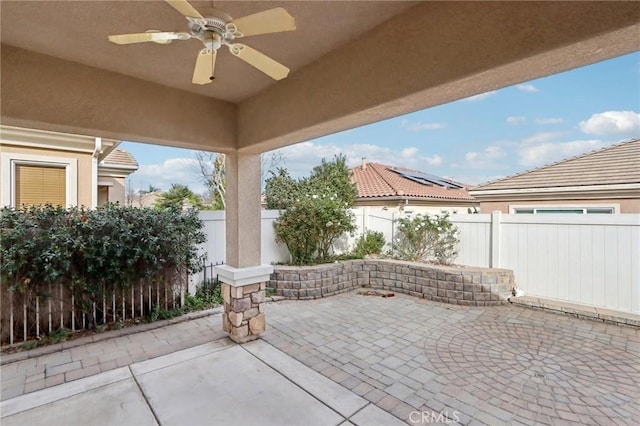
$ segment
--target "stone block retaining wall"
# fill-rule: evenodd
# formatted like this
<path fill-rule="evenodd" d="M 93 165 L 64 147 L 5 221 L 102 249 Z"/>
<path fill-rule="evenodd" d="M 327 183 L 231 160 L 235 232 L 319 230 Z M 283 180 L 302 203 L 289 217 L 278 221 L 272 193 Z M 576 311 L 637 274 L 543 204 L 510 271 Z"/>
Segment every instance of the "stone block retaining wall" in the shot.
<path fill-rule="evenodd" d="M 463 305 L 480 306 L 507 304 L 515 283 L 514 271 L 503 269 L 468 267 L 449 267 L 381 259 L 344 261 L 332 264 L 299 267 L 289 266 L 276 266 L 269 282 L 268 286 L 275 289 L 277 295 L 289 299 L 314 299 L 333 295 L 361 287 L 399 292 L 439 302 Z"/>

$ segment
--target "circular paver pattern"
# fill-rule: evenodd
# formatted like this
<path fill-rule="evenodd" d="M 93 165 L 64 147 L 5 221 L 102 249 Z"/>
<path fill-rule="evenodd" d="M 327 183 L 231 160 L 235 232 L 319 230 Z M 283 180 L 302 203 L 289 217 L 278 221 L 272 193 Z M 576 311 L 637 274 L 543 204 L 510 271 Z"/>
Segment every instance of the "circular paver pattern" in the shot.
<path fill-rule="evenodd" d="M 640 366 L 638 355 L 611 344 L 606 335 L 600 340 L 581 338 L 578 330 L 567 328 L 553 328 L 521 323 L 475 322 L 462 322 L 438 328 L 431 332 L 425 342 L 425 351 L 433 371 L 460 385 L 460 392 L 466 392 L 490 405 L 512 413 L 514 420 L 528 419 L 546 423 L 565 422 L 589 424 L 609 424 L 634 423 L 640 414 L 639 402 L 640 392 Z"/>

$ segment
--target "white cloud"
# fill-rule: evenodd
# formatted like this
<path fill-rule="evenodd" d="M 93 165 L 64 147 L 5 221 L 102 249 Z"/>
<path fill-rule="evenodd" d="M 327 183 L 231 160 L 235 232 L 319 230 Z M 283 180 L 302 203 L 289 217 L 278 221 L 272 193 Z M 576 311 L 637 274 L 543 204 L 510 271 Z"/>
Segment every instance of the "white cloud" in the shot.
<path fill-rule="evenodd" d="M 538 118 L 534 119 L 535 123 L 540 125 L 555 124 L 559 124 L 564 122 L 564 118 L 555 118 L 552 117 L 548 118 Z"/>
<path fill-rule="evenodd" d="M 425 162 L 428 166 L 432 166 L 436 167 L 441 165 L 443 161 L 442 157 L 441 157 L 437 155 L 434 155 L 430 157 L 421 157 L 421 161 Z"/>
<path fill-rule="evenodd" d="M 568 132 L 564 131 L 555 131 L 553 132 L 539 132 L 532 135 L 528 137 L 523 139 L 521 143 L 524 145 L 531 145 L 543 143 L 548 142 L 563 136 Z"/>
<path fill-rule="evenodd" d="M 640 114 L 632 111 L 607 111 L 605 112 L 593 114 L 588 120 L 580 122 L 579 127 L 584 133 L 604 136 L 625 135 L 640 135 Z"/>
<path fill-rule="evenodd" d="M 507 124 L 512 125 L 518 125 L 523 123 L 526 121 L 526 117 L 522 116 L 509 116 L 511 117 L 507 117 L 506 122 Z"/>
<path fill-rule="evenodd" d="M 292 177 L 297 178 L 308 176 L 312 169 L 320 163 L 322 158 L 330 160 L 337 154 L 344 154 L 347 158 L 348 167 L 355 167 L 361 164 L 363 156 L 369 162 L 373 162 L 419 170 L 428 172 L 430 167 L 437 167 L 443 164 L 443 158 L 437 154 L 427 155 L 421 154 L 420 149 L 416 147 L 407 147 L 399 150 L 368 144 L 353 144 L 337 145 L 329 143 L 317 144 L 313 142 L 305 142 L 282 148 L 280 151 L 285 158 L 283 166 L 288 170 Z"/>
<path fill-rule="evenodd" d="M 603 147 L 604 143 L 599 140 L 578 140 L 567 142 L 544 142 L 536 144 L 523 144 L 518 150 L 519 164 L 526 167 L 536 167 L 573 157 Z"/>
<path fill-rule="evenodd" d="M 442 129 L 447 127 L 446 123 L 439 122 L 425 123 L 419 121 L 415 122 L 411 122 L 407 119 L 403 119 L 400 126 L 406 130 L 415 132 L 427 130 L 435 130 Z"/>
<path fill-rule="evenodd" d="M 470 102 L 483 100 L 496 94 L 498 92 L 494 90 L 494 91 L 485 92 L 477 95 L 472 96 L 462 99 L 464 101 L 470 101 Z"/>
<path fill-rule="evenodd" d="M 417 155 L 419 151 L 418 148 L 414 147 L 409 147 L 404 149 L 400 152 L 400 156 L 404 158 L 411 158 Z"/>
<path fill-rule="evenodd" d="M 498 169 L 503 168 L 507 165 L 500 161 L 507 156 L 507 152 L 500 146 L 496 145 L 491 145 L 479 152 L 475 151 L 469 152 L 465 154 L 463 163 L 453 163 L 451 166 L 455 168 L 480 169 Z"/>
<path fill-rule="evenodd" d="M 532 93 L 539 92 L 539 88 L 538 90 L 534 85 L 530 84 L 521 84 L 516 86 L 519 90 L 526 92 Z"/>
<path fill-rule="evenodd" d="M 181 184 L 186 185 L 194 192 L 199 194 L 205 191 L 204 185 L 198 179 L 198 175 L 196 171 L 197 161 L 193 158 L 174 158 L 166 160 L 160 164 L 156 164 L 140 165 L 138 170 L 129 176 L 128 180 L 131 186 L 134 190 L 138 190 L 147 188 L 151 185 L 159 188 L 163 190 L 168 190 L 172 184 Z"/>

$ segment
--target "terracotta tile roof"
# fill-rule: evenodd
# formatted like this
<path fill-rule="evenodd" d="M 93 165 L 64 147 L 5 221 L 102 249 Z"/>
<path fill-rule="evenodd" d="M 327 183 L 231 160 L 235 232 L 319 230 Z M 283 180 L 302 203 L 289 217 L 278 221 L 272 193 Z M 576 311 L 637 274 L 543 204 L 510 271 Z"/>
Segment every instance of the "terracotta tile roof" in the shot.
<path fill-rule="evenodd" d="M 111 152 L 102 160 L 101 165 L 109 166 L 114 167 L 122 166 L 131 167 L 138 167 L 138 164 L 133 155 L 126 151 L 120 149 L 116 149 Z"/>
<path fill-rule="evenodd" d="M 352 173 L 351 179 L 356 185 L 358 192 L 358 198 L 395 197 L 422 198 L 434 199 L 463 200 L 474 201 L 474 198 L 469 195 L 464 185 L 448 179 L 448 181 L 464 187 L 457 189 L 449 188 L 436 184 L 429 185 L 416 182 L 403 176 L 395 171 L 410 173 L 422 173 L 415 170 L 375 163 L 366 163 L 366 167 L 359 166 L 351 169 Z"/>
<path fill-rule="evenodd" d="M 640 183 L 640 139 L 635 139 L 617 144 L 538 168 L 477 186 L 472 191 L 503 189 L 545 188 L 575 186 L 583 186 Z"/>

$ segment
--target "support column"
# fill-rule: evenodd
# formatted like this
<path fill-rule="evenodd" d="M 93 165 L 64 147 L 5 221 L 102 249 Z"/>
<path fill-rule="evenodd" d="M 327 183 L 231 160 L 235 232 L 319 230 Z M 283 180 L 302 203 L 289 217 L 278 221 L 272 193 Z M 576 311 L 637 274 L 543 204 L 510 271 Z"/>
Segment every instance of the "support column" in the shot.
<path fill-rule="evenodd" d="M 239 344 L 256 339 L 266 328 L 265 305 L 265 292 L 266 284 L 273 270 L 272 266 L 268 265 L 239 269 L 224 265 L 217 268 L 219 277 L 222 282 L 222 293 L 225 310 L 223 314 L 223 330 L 228 333 L 230 338 Z"/>
<path fill-rule="evenodd" d="M 235 342 L 241 343 L 256 339 L 266 328 L 265 309 L 264 305 L 266 284 L 274 268 L 270 265 L 261 265 L 261 167 L 259 155 L 232 153 L 226 155 L 226 264 L 216 268 L 222 287 L 225 310 L 223 317 L 223 328 Z"/>
<path fill-rule="evenodd" d="M 226 155 L 226 207 L 225 211 L 226 219 L 226 264 L 238 268 L 256 266 L 261 264 L 261 167 L 259 155 L 251 155 L 232 153 Z"/>

